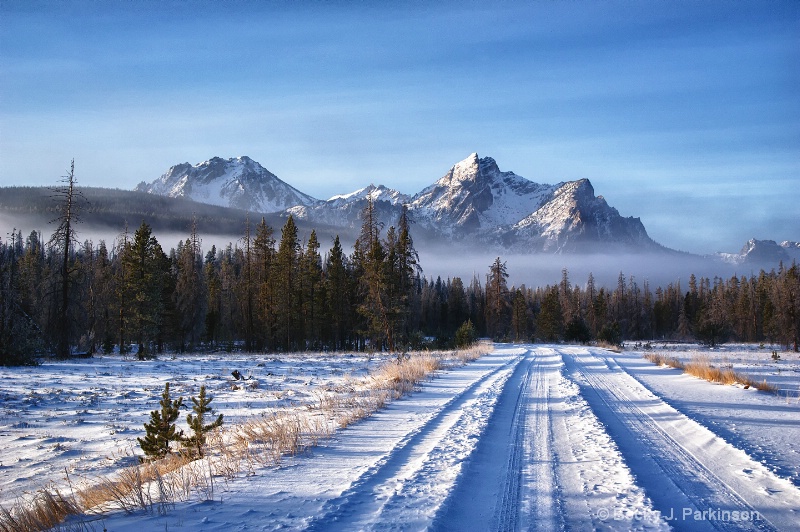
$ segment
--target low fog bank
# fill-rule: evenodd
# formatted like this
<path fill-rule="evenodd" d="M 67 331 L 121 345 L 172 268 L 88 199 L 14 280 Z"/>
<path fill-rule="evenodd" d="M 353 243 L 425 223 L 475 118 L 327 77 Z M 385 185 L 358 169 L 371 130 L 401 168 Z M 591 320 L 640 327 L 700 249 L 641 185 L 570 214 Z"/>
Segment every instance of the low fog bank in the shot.
<path fill-rule="evenodd" d="M 21 231 L 23 241 L 34 231 L 39 232 L 43 241 L 47 242 L 58 225 L 42 218 L 40 214 L 10 214 L 0 212 L 0 241 L 10 243 L 11 232 Z M 118 225 L 110 226 L 106 224 L 80 223 L 76 225 L 77 240 L 81 244 L 88 240 L 96 246 L 103 240 L 109 249 L 124 238 L 125 227 L 124 222 Z M 240 233 L 236 234 L 226 231 L 227 227 L 222 227 L 220 233 L 211 233 L 202 230 L 198 231 L 204 255 L 214 246 L 220 251 L 230 244 L 242 248 L 246 224 L 242 220 Z M 178 231 L 151 224 L 152 233 L 156 238 L 164 251 L 168 252 L 190 236 L 191 223 L 187 222 L 185 231 Z M 320 252 L 324 253 L 332 247 L 335 233 L 326 227 L 321 230 L 316 230 L 321 247 Z M 298 223 L 298 237 L 303 245 L 308 239 L 312 229 L 304 223 Z M 349 254 L 352 250 L 353 238 L 348 235 L 342 237 L 341 242 L 345 252 Z M 141 217 L 136 223 L 128 222 L 128 238 L 132 238 L 142 221 Z M 280 240 L 282 224 L 278 225 L 268 221 L 276 241 Z M 251 235 L 255 237 L 255 226 L 261 219 L 251 219 Z"/>
<path fill-rule="evenodd" d="M 691 275 L 712 278 L 758 274 L 762 265 L 729 265 L 718 260 L 687 254 L 515 254 L 481 249 L 480 244 L 471 250 L 458 247 L 437 245 L 425 242 L 417 244 L 423 275 L 429 278 L 448 278 L 461 277 L 466 284 L 476 275 L 483 285 L 490 266 L 498 256 L 506 262 L 510 285 L 535 287 L 555 284 L 561 281 L 562 269 L 567 268 L 571 283 L 584 286 L 591 272 L 598 286 L 616 287 L 620 271 L 628 281 L 632 275 L 641 286 L 646 279 L 652 288 L 678 282 L 685 288 Z M 12 229 L 20 230 L 25 240 L 33 230 L 41 232 L 43 241 L 48 241 L 56 225 L 43 221 L 41 215 L 9 214 L 0 212 L 0 239 L 8 243 Z M 77 224 L 78 242 L 90 241 L 96 246 L 102 239 L 110 249 L 123 238 L 124 227 L 114 228 L 102 225 Z M 217 234 L 199 233 L 204 255 L 214 246 L 220 251 L 230 244 L 243 248 L 244 225 L 240 234 Z M 153 233 L 166 253 L 190 236 L 188 225 L 185 232 L 154 228 Z M 327 227 L 317 231 L 321 255 L 325 255 L 332 245 L 336 232 Z M 344 230 L 341 235 L 341 244 L 346 254 L 351 255 L 355 237 Z M 310 227 L 303 224 L 298 229 L 298 236 L 304 245 L 311 231 Z M 280 240 L 282 225 L 272 225 L 276 241 Z M 130 239 L 140 223 L 128 227 Z M 762 266 L 767 270 L 779 267 L 775 264 Z"/>
<path fill-rule="evenodd" d="M 561 255 L 533 254 L 526 255 L 514 254 L 505 255 L 490 251 L 460 251 L 426 248 L 419 250 L 421 266 L 426 277 L 452 278 L 458 276 L 468 284 L 475 274 L 483 285 L 491 265 L 497 257 L 506 262 L 509 286 L 519 286 L 523 284 L 529 287 L 552 285 L 560 282 L 564 267 L 568 270 L 569 279 L 572 284 L 585 285 L 591 272 L 597 286 L 616 288 L 620 272 L 624 274 L 626 282 L 633 276 L 641 288 L 646 279 L 652 289 L 680 281 L 682 288 L 688 288 L 689 276 L 715 278 L 757 274 L 761 269 L 748 266 L 735 266 L 695 255 L 643 254 L 565 254 Z"/>

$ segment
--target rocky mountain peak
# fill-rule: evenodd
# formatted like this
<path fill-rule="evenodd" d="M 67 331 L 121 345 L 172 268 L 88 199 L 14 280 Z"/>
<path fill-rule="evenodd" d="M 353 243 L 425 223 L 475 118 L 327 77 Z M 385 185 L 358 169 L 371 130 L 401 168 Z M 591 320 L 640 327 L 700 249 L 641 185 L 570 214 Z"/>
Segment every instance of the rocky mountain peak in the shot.
<path fill-rule="evenodd" d="M 439 182 L 444 186 L 463 186 L 464 184 L 473 183 L 477 181 L 480 174 L 480 167 L 478 153 L 472 153 L 465 159 L 455 164 L 451 169 Z"/>
<path fill-rule="evenodd" d="M 195 165 L 184 163 L 173 166 L 164 174 L 150 184 L 142 183 L 135 190 L 149 193 L 174 197 L 182 197 L 206 203 L 265 213 L 282 211 L 294 206 L 315 204 L 319 201 L 300 192 L 281 180 L 248 156 L 240 156 L 235 158 L 224 159 L 220 157 L 215 157 Z"/>

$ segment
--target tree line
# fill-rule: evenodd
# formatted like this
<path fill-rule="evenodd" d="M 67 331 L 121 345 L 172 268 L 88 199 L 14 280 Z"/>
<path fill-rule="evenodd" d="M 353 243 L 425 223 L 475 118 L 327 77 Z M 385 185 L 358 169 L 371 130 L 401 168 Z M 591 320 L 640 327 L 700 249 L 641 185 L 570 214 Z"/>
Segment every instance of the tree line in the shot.
<path fill-rule="evenodd" d="M 532 338 L 545 341 L 587 342 L 597 340 L 617 345 L 626 340 L 698 341 L 712 346 L 727 341 L 779 343 L 797 352 L 800 335 L 800 267 L 794 262 L 790 267 L 781 263 L 777 270 L 726 279 L 690 276 L 687 288 L 680 281 L 652 289 L 646 279 L 640 284 L 634 276 L 627 277 L 620 272 L 616 288 L 597 287 L 591 272 L 585 284 L 572 284 L 567 269 L 563 269 L 560 283 L 534 288 L 520 287 L 507 289 L 503 286 L 504 266 L 498 259 L 492 267 L 486 291 L 487 310 L 485 328 L 490 336 L 522 340 Z"/>
<path fill-rule="evenodd" d="M 396 225 L 384 230 L 369 199 L 361 215 L 361 231 L 349 255 L 336 237 L 323 257 L 315 231 L 303 242 L 291 215 L 277 234 L 263 219 L 256 224 L 246 221 L 241 240 L 203 253 L 196 225 L 177 246 L 166 253 L 146 222 L 130 233 L 126 228 L 112 246 L 77 240 L 80 204 L 71 167 L 65 186 L 57 189 L 58 226 L 47 243 L 36 230 L 26 238 L 16 230 L 0 246 L 0 364 L 30 363 L 40 354 L 59 356 L 119 352 L 146 358 L 165 351 L 188 352 L 199 350 L 289 351 L 308 350 L 404 350 L 434 344 L 439 347 L 468 342 L 478 336 L 514 341 L 604 341 L 615 345 L 627 340 L 672 339 L 717 343 L 729 340 L 780 343 L 797 350 L 800 330 L 800 272 L 796 264 L 749 276 L 711 279 L 691 276 L 685 289 L 679 282 L 655 289 L 621 273 L 616 287 L 597 287 L 591 273 L 585 284 L 573 284 L 566 268 L 559 283 L 540 287 L 508 286 L 507 264 L 498 257 L 489 267 L 483 283 L 476 275 L 467 284 L 460 277 L 429 279 L 423 275 L 413 242 L 407 210 L 403 209 Z"/>

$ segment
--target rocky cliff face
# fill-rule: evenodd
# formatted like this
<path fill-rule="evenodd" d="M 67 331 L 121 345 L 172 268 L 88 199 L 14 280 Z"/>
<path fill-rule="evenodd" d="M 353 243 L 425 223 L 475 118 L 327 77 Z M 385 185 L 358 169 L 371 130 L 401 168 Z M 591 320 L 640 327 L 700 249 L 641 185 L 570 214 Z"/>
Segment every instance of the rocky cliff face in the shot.
<path fill-rule="evenodd" d="M 588 179 L 564 183 L 555 192 L 552 197 L 538 209 L 514 225 L 506 239 L 517 247 L 527 247 L 536 250 L 556 252 L 571 251 L 601 251 L 605 249 L 619 247 L 645 251 L 651 251 L 661 248 L 648 235 L 639 218 L 622 217 L 616 209 L 610 206 L 602 196 L 595 196 L 594 190 Z"/>

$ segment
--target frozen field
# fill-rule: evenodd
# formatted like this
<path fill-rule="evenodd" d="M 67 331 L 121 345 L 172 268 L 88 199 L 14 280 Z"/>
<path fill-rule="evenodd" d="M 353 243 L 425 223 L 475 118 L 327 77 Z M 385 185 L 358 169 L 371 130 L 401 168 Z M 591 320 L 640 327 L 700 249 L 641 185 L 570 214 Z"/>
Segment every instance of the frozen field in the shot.
<path fill-rule="evenodd" d="M 695 346 L 667 346 L 668 354 L 689 360 L 698 355 L 764 376 L 787 392 L 775 395 L 741 387 L 712 384 L 676 370 L 651 364 L 636 351 L 613 352 L 589 346 L 497 345 L 495 351 L 468 365 L 445 370 L 419 390 L 362 421 L 349 426 L 297 458 L 222 482 L 210 497 L 192 496 L 172 504 L 168 511 L 111 512 L 95 518 L 86 525 L 111 531 L 172 530 L 379 529 L 489 530 L 498 529 L 588 530 L 794 530 L 800 528 L 800 402 L 797 397 L 798 356 L 783 351 L 779 362 L 772 361 L 770 349 L 730 345 L 711 351 Z M 111 358 L 2 371 L 0 389 L 3 499 L 8 500 L 49 480 L 60 483 L 66 469 L 73 475 L 93 475 L 129 463 L 149 411 L 156 406 L 165 381 L 171 381 L 175 395 L 195 395 L 203 382 L 215 396 L 214 405 L 231 424 L 274 408 L 315 403 L 324 390 L 336 390 L 383 361 L 356 356 L 206 357 L 139 362 Z M 229 375 L 235 368 L 254 378 L 243 385 Z"/>
<path fill-rule="evenodd" d="M 76 479 L 114 472 L 118 467 L 135 463 L 134 454 L 143 455 L 136 439 L 144 436 L 143 424 L 149 420 L 149 411 L 158 409 L 165 383 L 169 381 L 173 398 L 183 395 L 185 407 L 203 384 L 214 398 L 211 407 L 224 414 L 226 425 L 239 423 L 248 418 L 290 406 L 298 407 L 318 401 L 321 393 L 331 391 L 353 379 L 363 376 L 390 357 L 366 357 L 362 355 L 235 355 L 222 354 L 166 357 L 144 362 L 118 356 L 106 356 L 69 362 L 48 362 L 36 367 L 0 368 L 0 504 L 7 506 L 20 495 L 50 483 L 63 484 L 68 471 Z M 236 369 L 248 380 L 236 380 L 231 374 Z M 185 416 L 191 411 L 188 406 L 178 422 L 185 427 Z"/>

